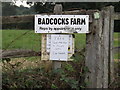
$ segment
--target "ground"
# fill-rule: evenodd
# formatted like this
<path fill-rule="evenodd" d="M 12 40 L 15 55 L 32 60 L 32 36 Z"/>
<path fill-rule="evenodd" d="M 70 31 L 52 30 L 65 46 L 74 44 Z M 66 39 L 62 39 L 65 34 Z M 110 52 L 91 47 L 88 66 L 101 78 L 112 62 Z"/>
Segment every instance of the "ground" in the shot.
<path fill-rule="evenodd" d="M 30 49 L 35 51 L 39 51 L 41 48 L 40 43 L 41 45 L 41 35 L 39 34 L 34 33 L 34 31 L 32 30 L 3 30 L 2 33 L 2 47 L 1 45 L 2 49 L 12 50 L 10 49 Z M 21 70 L 24 71 L 24 75 L 22 76 L 26 76 L 26 73 L 30 72 L 29 70 L 25 71 L 23 70 L 29 69 L 33 70 L 37 68 L 45 67 L 45 71 L 47 72 L 49 71 L 52 64 L 52 62 L 49 62 L 41 61 L 40 57 L 28 57 L 24 58 L 13 58 L 8 62 L 4 61 L 3 64 L 1 61 L 0 64 L 3 65 L 3 73 L 6 75 L 5 73 L 4 72 L 7 72 L 7 75 L 9 74 L 8 73 L 12 76 L 9 77 L 9 76 L 6 76 L 7 77 L 7 79 L 11 80 L 10 82 L 10 84 L 14 78 L 14 74 L 17 75 L 14 72 L 18 71 L 21 72 Z M 115 65 L 117 69 L 115 70 L 118 72 L 119 70 L 118 68 L 120 65 L 119 66 L 120 60 L 120 54 L 118 49 L 120 46 L 120 33 L 114 33 L 114 47 L 116 48 L 115 51 L 114 57 L 115 63 L 117 65 Z M 86 39 L 85 34 L 75 34 L 75 48 L 79 50 L 85 47 L 85 43 Z M 9 85 L 12 87 L 18 87 L 15 85 L 18 85 L 19 86 L 17 82 L 15 80 L 13 84 L 14 85 Z M 67 65 L 69 66 L 66 66 L 68 70 L 72 70 L 71 66 Z M 79 55 L 77 53 L 75 59 L 80 59 L 81 57 L 77 56 Z M 8 81 L 5 81 L 6 79 L 2 82 L 6 85 L 5 83 L 8 83 Z M 119 73 L 116 74 L 117 78 L 119 76 Z M 81 66 L 80 68 L 77 70 L 82 70 Z M 30 79 L 28 76 L 28 78 L 24 80 L 26 80 Z M 54 86 L 56 85 L 52 84 L 53 87 L 56 87 Z M 20 77 L 21 80 L 24 77 Z M 27 84 L 30 82 L 26 82 Z M 71 83 L 75 83 L 75 80 L 74 82 Z M 119 78 L 116 79 L 120 80 L 119 79 Z M 118 81 L 117 85 L 119 83 Z M 82 67 L 82 64 L 80 64 L 81 65 Z M 37 75 L 39 76 L 38 73 Z M 74 66 L 76 66 L 75 64 Z M 34 73 L 36 73 L 35 71 Z M 34 79 L 33 77 L 32 79 Z M 67 80 L 66 78 L 65 80 Z M 13 76 L 13 79 L 12 78 Z"/>

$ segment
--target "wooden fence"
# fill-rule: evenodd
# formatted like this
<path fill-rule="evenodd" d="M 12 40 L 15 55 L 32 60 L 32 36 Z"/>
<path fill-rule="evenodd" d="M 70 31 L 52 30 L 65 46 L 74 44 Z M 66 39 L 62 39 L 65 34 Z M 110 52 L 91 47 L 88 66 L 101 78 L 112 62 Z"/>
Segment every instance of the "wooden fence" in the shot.
<path fill-rule="evenodd" d="M 114 7 L 112 6 L 111 6 L 103 8 L 101 11 L 95 10 L 80 10 L 68 11 L 62 12 L 62 14 L 73 15 L 90 15 L 90 33 L 86 34 L 86 53 L 85 64 L 89 71 L 86 75 L 86 77 L 85 81 L 89 83 L 87 87 L 90 88 L 108 88 L 108 86 L 114 79 L 114 68 L 113 51 L 113 34 L 114 20 L 120 20 L 120 13 L 115 13 L 114 11 Z M 34 15 L 30 15 L 28 16 L 18 16 L 4 17 L 2 18 L 3 24 L 11 23 L 16 22 L 14 23 L 27 22 L 34 22 Z M 50 13 L 50 15 L 53 14 L 55 13 Z"/>

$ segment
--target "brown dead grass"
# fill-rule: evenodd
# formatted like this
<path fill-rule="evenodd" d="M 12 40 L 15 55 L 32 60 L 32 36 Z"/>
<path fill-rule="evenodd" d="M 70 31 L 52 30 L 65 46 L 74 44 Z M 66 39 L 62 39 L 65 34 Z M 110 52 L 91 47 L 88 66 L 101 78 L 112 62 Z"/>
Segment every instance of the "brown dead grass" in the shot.
<path fill-rule="evenodd" d="M 114 59 L 115 62 L 120 62 L 120 59 Z"/>
<path fill-rule="evenodd" d="M 39 68 L 45 67 L 46 72 L 47 71 L 51 69 L 52 67 L 52 61 L 42 61 L 38 59 L 39 60 L 35 60 L 29 61 L 31 60 L 27 60 L 24 58 L 14 58 L 16 59 L 12 59 L 8 64 L 7 62 L 1 63 L 0 64 L 3 68 L 2 67 L 3 72 L 5 70 L 6 71 L 7 69 L 7 71 L 11 69 L 21 70 L 29 68 L 36 68 L 41 67 Z M 17 64 L 18 64 L 18 65 L 17 66 Z"/>

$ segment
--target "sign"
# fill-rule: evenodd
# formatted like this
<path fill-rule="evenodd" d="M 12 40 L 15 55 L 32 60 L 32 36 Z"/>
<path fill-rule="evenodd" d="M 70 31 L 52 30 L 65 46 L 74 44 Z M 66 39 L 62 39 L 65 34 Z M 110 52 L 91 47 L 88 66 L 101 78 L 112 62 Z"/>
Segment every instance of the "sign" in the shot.
<path fill-rule="evenodd" d="M 35 15 L 35 33 L 89 33 L 89 15 Z"/>
<path fill-rule="evenodd" d="M 50 34 L 47 34 L 46 49 L 47 53 L 50 53 L 51 43 L 51 37 L 54 35 Z M 73 45 L 73 37 L 70 33 L 69 35 L 68 48 L 68 52 L 69 54 L 73 53 L 73 49 L 72 51 Z M 57 35 L 58 35 L 58 34 L 57 33 Z"/>
<path fill-rule="evenodd" d="M 42 35 L 41 49 L 41 60 L 50 60 L 51 57 L 52 59 L 51 60 L 65 61 L 70 61 L 74 60 L 71 58 L 74 53 L 74 39 L 75 39 L 73 34 L 46 34 L 42 34 L 41 37 Z M 62 59 L 63 58 L 59 58 L 55 57 L 57 58 L 56 60 L 53 56 L 53 59 L 51 55 L 53 54 L 49 54 L 54 50 L 50 50 L 55 48 L 51 45 L 53 45 L 53 41 L 54 39 L 52 38 L 60 36 L 58 37 L 64 37 L 65 39 L 66 35 L 67 35 L 68 39 L 68 41 L 67 39 L 68 43 L 67 41 L 68 45 L 66 49 L 68 53 L 66 54 L 66 58 Z M 61 49 L 62 50 L 63 50 L 62 46 Z M 67 60 L 66 59 L 67 57 Z"/>
<path fill-rule="evenodd" d="M 68 43 L 69 39 L 69 35 L 62 35 L 52 34 L 51 37 L 51 42 L 50 55 L 50 60 L 60 60 L 65 61 L 63 60 L 67 61 L 68 57 L 68 45 L 69 41 Z"/>

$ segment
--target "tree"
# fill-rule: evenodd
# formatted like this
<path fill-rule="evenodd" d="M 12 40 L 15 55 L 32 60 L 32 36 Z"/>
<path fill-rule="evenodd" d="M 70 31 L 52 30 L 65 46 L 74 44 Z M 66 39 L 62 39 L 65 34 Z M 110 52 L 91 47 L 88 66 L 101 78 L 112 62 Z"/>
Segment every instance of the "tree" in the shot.
<path fill-rule="evenodd" d="M 2 16 L 7 16 L 16 15 L 20 15 L 31 14 L 35 14 L 34 7 L 34 6 L 29 7 L 31 8 L 25 7 L 22 5 L 19 7 L 14 4 L 14 2 L 2 2 Z"/>
<path fill-rule="evenodd" d="M 54 4 L 53 4 L 50 2 L 43 3 L 41 2 L 37 2 L 39 3 L 34 3 L 34 6 L 36 13 L 46 13 L 53 12 Z"/>
<path fill-rule="evenodd" d="M 6 16 L 15 15 L 16 13 L 16 7 L 18 7 L 14 5 L 13 2 L 2 2 L 2 16 Z"/>
<path fill-rule="evenodd" d="M 20 15 L 31 14 L 35 14 L 35 12 L 33 6 L 29 7 L 31 8 L 25 7 L 22 5 L 21 6 L 16 8 L 16 12 L 17 10 L 16 15 Z"/>
<path fill-rule="evenodd" d="M 104 7 L 112 5 L 115 6 L 115 11 L 120 11 L 120 2 L 55 2 L 61 4 L 62 4 L 63 8 L 63 11 L 68 10 L 77 9 L 75 8 L 80 9 L 96 9 L 100 10 Z M 46 3 L 40 2 L 36 2 L 35 4 L 34 2 L 34 7 L 36 12 L 38 13 L 42 13 L 47 12 L 45 13 L 49 12 L 52 12 L 53 10 L 53 6 L 54 8 L 55 3 L 49 2 L 44 2 Z M 28 4 L 31 4 L 32 2 L 31 3 L 29 2 Z"/>

